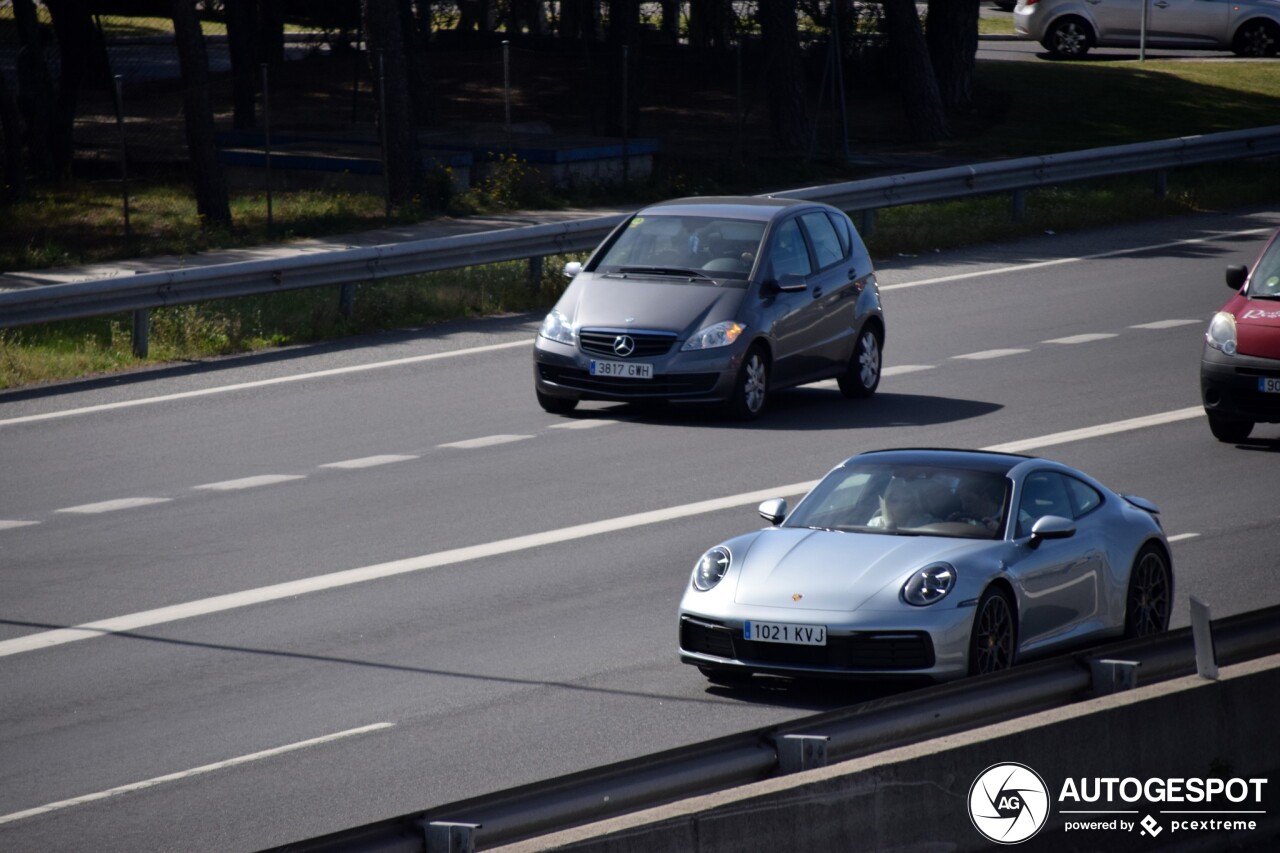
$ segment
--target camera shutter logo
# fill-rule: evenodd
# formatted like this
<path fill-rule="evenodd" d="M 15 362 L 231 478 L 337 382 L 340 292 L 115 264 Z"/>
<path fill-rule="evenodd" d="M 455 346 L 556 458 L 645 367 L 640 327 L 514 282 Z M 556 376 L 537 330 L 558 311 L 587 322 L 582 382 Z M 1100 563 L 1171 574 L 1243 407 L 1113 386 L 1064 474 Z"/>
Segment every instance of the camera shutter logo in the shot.
<path fill-rule="evenodd" d="M 1029 767 L 1015 763 L 1004 763 L 991 766 L 976 778 L 969 792 L 969 810 L 971 819 L 976 829 L 989 840 L 1002 844 L 1016 844 L 1032 838 L 1047 822 L 1050 800 L 1047 787 L 1041 777 Z"/>

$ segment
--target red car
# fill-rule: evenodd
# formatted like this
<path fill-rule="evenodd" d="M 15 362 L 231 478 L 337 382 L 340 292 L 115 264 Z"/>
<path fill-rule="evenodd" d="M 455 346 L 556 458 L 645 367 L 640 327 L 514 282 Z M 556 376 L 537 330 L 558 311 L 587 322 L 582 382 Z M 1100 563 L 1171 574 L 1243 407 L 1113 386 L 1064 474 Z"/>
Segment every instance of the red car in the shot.
<path fill-rule="evenodd" d="M 1201 393 L 1211 432 L 1223 442 L 1238 442 L 1246 439 L 1257 422 L 1280 423 L 1280 231 L 1276 231 L 1263 250 L 1252 271 L 1241 265 L 1228 265 L 1225 276 L 1228 286 L 1238 291 L 1212 319 L 1206 332 L 1201 365 Z"/>

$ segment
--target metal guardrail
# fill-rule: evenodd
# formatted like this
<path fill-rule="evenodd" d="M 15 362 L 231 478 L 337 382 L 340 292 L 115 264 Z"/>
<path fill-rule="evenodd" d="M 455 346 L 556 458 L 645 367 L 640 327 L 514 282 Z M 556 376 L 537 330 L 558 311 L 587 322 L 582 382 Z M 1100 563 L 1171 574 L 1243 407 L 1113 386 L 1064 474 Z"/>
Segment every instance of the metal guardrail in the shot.
<path fill-rule="evenodd" d="M 466 853 L 643 809 L 682 798 L 724 789 L 834 761 L 840 761 L 1069 704 L 1114 691 L 1112 684 L 1100 683 L 1098 662 L 1125 661 L 1142 686 L 1197 673 L 1197 653 L 1191 627 L 1150 638 L 1121 642 L 1016 668 L 996 675 L 967 679 L 767 727 L 417 812 L 277 848 L 278 853 L 330 853 L 377 850 L 386 853 Z M 1211 627 L 1216 661 L 1225 666 L 1280 652 L 1280 605 L 1215 621 Z M 816 746 L 816 761 L 805 749 Z"/>
<path fill-rule="evenodd" d="M 139 313 L 167 306 L 301 288 L 375 281 L 399 276 L 591 250 L 624 218 L 619 215 L 258 261 L 234 263 L 0 291 L 0 328 L 135 311 L 135 330 Z M 947 168 L 771 193 L 779 197 L 819 200 L 864 216 L 864 230 L 871 228 L 871 212 L 884 207 L 1013 191 L 1015 214 L 1025 190 L 1054 184 L 1135 172 L 1156 172 L 1191 165 L 1280 154 L 1280 125 L 1275 126 Z"/>

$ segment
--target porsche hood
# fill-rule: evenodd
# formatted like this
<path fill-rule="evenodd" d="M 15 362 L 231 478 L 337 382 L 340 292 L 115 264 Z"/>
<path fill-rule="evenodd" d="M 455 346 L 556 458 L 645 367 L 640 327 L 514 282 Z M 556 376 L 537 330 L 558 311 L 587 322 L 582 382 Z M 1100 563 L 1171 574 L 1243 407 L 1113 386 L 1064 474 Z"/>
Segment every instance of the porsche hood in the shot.
<path fill-rule="evenodd" d="M 979 550 L 986 550 L 995 543 L 922 536 L 852 533 L 794 528 L 770 528 L 759 532 L 735 559 L 741 560 L 733 600 L 740 605 L 851 612 L 863 608 L 896 607 L 899 588 L 913 572 L 936 561 L 956 562 Z"/>

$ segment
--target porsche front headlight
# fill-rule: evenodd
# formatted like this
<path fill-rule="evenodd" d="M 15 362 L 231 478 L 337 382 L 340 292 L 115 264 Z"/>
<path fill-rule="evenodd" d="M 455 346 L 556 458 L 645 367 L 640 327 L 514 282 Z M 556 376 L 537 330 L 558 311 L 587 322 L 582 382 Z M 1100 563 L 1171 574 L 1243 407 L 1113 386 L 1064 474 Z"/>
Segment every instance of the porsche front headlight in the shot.
<path fill-rule="evenodd" d="M 1218 312 L 1211 321 L 1205 335 L 1206 343 L 1211 347 L 1220 351 L 1229 356 L 1235 355 L 1237 351 L 1237 341 L 1236 324 L 1234 315 L 1228 312 Z"/>
<path fill-rule="evenodd" d="M 913 606 L 927 606 L 935 603 L 945 597 L 955 587 L 956 575 L 954 567 L 946 563 L 935 563 L 920 570 L 913 574 L 902 588 L 902 599 Z"/>
<path fill-rule="evenodd" d="M 727 346 L 735 342 L 745 330 L 745 326 L 739 323 L 730 321 L 723 321 L 704 328 L 695 333 L 682 347 L 683 351 L 710 349 Z"/>
<path fill-rule="evenodd" d="M 545 318 L 539 330 L 539 335 L 556 342 L 572 345 L 576 344 L 576 337 L 574 329 L 567 319 L 560 311 L 553 309 Z"/>
<path fill-rule="evenodd" d="M 718 546 L 706 552 L 699 560 L 695 566 L 693 581 L 695 588 L 701 591 L 708 591 L 721 580 L 729 568 L 732 558 L 728 549 L 722 546 Z"/>

